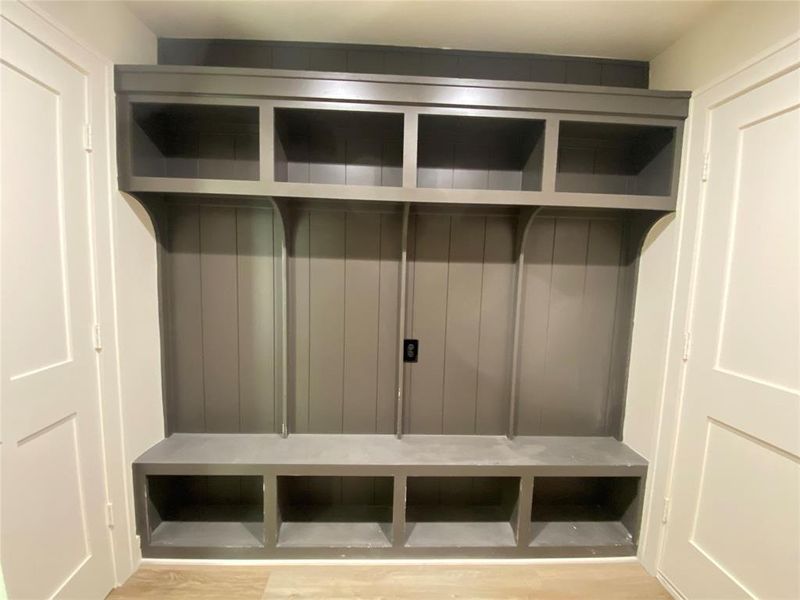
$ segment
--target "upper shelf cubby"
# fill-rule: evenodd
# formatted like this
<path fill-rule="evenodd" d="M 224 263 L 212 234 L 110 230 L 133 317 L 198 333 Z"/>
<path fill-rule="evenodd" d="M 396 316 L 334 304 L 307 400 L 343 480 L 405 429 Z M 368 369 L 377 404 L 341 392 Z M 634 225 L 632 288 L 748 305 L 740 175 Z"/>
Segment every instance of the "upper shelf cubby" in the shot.
<path fill-rule="evenodd" d="M 672 191 L 673 167 L 675 152 L 675 127 L 593 122 L 561 121 L 559 128 L 556 192 L 568 192 L 660 196 L 670 196 Z"/>
<path fill-rule="evenodd" d="M 417 186 L 421 188 L 439 188 L 530 191 L 541 191 L 544 144 L 544 120 L 463 116 L 451 115 L 419 115 Z"/>
<path fill-rule="evenodd" d="M 134 176 L 202 179 L 259 180 L 259 108 L 252 106 L 224 106 L 199 104 L 131 103 L 131 169 Z"/>
<path fill-rule="evenodd" d="M 383 186 L 398 187 L 402 185 L 403 139 L 403 113 L 275 108 L 275 180 L 281 182 Z"/>

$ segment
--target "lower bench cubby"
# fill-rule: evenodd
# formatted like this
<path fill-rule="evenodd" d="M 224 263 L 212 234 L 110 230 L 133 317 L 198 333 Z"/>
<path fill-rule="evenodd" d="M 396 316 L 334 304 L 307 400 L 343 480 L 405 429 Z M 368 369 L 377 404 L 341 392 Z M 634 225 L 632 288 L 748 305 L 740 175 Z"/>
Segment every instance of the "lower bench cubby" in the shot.
<path fill-rule="evenodd" d="M 393 484 L 392 477 L 278 476 L 278 486 L 279 530 L 278 547 L 332 548 L 391 548 Z"/>
<path fill-rule="evenodd" d="M 406 547 L 449 548 L 512 547 L 516 545 L 515 532 L 512 524 L 519 491 L 519 478 L 511 477 L 409 477 L 407 481 L 406 506 Z"/>
<path fill-rule="evenodd" d="M 260 548 L 264 546 L 264 523 L 263 478 L 259 476 L 225 476 L 147 475 L 147 516 L 149 543 L 154 547 L 207 548 Z"/>
<path fill-rule="evenodd" d="M 535 477 L 531 510 L 531 547 L 552 550 L 554 554 L 609 555 L 635 554 L 640 516 L 640 477 Z"/>

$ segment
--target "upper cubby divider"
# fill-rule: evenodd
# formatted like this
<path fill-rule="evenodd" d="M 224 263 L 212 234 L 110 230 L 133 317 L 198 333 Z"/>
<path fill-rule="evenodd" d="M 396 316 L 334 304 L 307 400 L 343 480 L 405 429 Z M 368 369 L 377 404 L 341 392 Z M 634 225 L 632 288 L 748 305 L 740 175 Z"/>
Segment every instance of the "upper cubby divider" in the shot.
<path fill-rule="evenodd" d="M 403 114 L 357 111 L 275 108 L 275 180 L 281 182 L 383 186 L 398 187 L 402 186 L 403 154 Z"/>
<path fill-rule="evenodd" d="M 580 122 L 562 120 L 559 127 L 556 192 L 576 192 L 656 196 L 671 196 L 675 147 L 675 128 L 671 127 L 598 122 Z"/>
<path fill-rule="evenodd" d="M 134 176 L 235 180 L 259 180 L 259 108 L 254 106 L 224 106 L 201 104 L 148 103 L 131 103 L 131 169 Z"/>
<path fill-rule="evenodd" d="M 544 120 L 446 115 L 419 115 L 417 186 L 423 188 L 484 189 L 495 190 L 541 191 L 544 145 Z"/>

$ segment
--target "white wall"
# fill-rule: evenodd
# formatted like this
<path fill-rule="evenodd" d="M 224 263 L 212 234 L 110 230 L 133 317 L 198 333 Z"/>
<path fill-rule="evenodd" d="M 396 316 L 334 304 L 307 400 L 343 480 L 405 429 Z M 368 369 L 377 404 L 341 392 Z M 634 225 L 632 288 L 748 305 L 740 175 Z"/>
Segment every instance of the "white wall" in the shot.
<path fill-rule="evenodd" d="M 121 420 L 121 439 L 106 439 L 110 499 L 114 502 L 115 524 L 114 529 L 117 581 L 121 583 L 136 569 L 141 557 L 135 534 L 132 488 L 131 462 L 163 436 L 163 423 L 155 235 L 149 218 L 136 200 L 117 191 L 116 148 L 113 78 L 113 64 L 154 64 L 157 59 L 157 38 L 124 4 L 117 2 L 29 2 L 32 8 L 70 36 L 107 62 L 107 116 L 108 148 L 112 148 L 112 155 L 98 159 L 97 164 L 108 163 L 110 186 L 108 199 L 112 221 L 114 295 L 118 390 L 103 395 L 104 411 L 117 413 Z M 119 406 L 108 406 L 112 402 L 118 402 Z"/>
<path fill-rule="evenodd" d="M 154 64 L 157 59 L 157 42 L 155 34 L 130 11 L 123 3 L 114 1 L 32 1 L 30 5 L 45 12 L 51 20 L 59 25 L 73 37 L 103 57 L 115 64 Z"/>
<path fill-rule="evenodd" d="M 800 29 L 800 2 L 732 2 L 721 3 L 678 40 L 651 61 L 650 88 L 695 91 L 707 86 Z M 667 341 L 677 255 L 678 215 L 670 215 L 657 224 L 647 237 L 641 259 L 637 292 L 623 440 L 650 461 L 654 456 L 662 387 L 664 382 Z M 691 149 L 684 148 L 684 158 Z"/>
<path fill-rule="evenodd" d="M 663 52 L 651 60 L 650 84 L 653 89 L 672 89 L 697 90 L 735 69 L 777 42 L 789 36 L 800 28 L 800 3 L 794 1 L 736 2 L 724 3 L 706 15 L 704 19 Z"/>
<path fill-rule="evenodd" d="M 651 573 L 655 572 L 660 540 L 661 518 L 675 432 L 675 389 L 665 394 L 665 382 L 668 360 L 680 360 L 684 339 L 669 339 L 674 304 L 676 265 L 685 258 L 679 255 L 679 234 L 684 225 L 681 204 L 693 200 L 685 197 L 680 189 L 678 212 L 663 218 L 649 234 L 641 257 L 634 323 L 623 440 L 651 462 L 640 552 L 642 563 Z M 766 53 L 800 34 L 800 2 L 733 2 L 721 4 L 651 62 L 650 82 L 653 89 L 701 90 L 727 77 Z M 704 148 L 685 145 L 683 153 L 684 168 L 689 156 L 703 155 Z M 691 104 L 685 140 L 691 139 L 692 109 Z M 684 243 L 682 248 L 692 248 L 692 243 Z"/>

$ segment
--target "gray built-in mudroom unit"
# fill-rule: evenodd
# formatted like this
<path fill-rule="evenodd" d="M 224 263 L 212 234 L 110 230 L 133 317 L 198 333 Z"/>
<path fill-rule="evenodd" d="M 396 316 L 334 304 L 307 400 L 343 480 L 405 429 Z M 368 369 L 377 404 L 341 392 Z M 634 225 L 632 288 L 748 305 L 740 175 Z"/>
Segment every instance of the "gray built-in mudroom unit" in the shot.
<path fill-rule="evenodd" d="M 355 46 L 226 41 L 161 40 L 159 66 L 120 66 L 116 72 L 120 187 L 146 206 L 157 232 L 166 437 L 133 464 L 138 532 L 145 557 L 269 558 L 354 557 L 552 557 L 633 555 L 636 551 L 647 463 L 621 441 L 638 257 L 648 228 L 675 207 L 682 135 L 689 94 L 647 90 L 647 64 L 609 60 Z"/>

